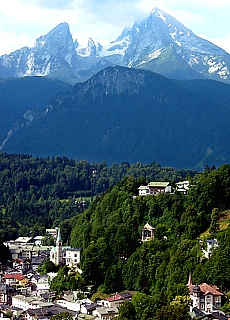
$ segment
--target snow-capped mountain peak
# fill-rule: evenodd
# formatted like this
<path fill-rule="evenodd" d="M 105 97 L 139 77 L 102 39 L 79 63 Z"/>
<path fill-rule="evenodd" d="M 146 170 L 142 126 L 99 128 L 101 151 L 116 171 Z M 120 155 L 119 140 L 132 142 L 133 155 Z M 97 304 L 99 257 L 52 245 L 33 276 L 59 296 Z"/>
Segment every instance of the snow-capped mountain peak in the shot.
<path fill-rule="evenodd" d="M 181 79 L 208 78 L 223 81 L 230 82 L 230 55 L 225 51 L 212 43 L 197 36 L 180 22 L 162 10 L 155 7 L 147 18 L 142 21 L 136 22 L 130 27 L 124 29 L 120 35 L 115 40 L 103 45 L 91 38 L 83 45 L 73 40 L 68 24 L 65 22 L 60 24 L 48 33 L 38 38 L 32 48 L 22 48 L 10 54 L 0 57 L 0 77 L 21 77 L 27 75 L 40 75 L 53 77 L 73 83 L 86 80 L 98 71 L 107 66 L 112 65 L 116 65 L 147 69 L 159 73 L 170 78 Z"/>

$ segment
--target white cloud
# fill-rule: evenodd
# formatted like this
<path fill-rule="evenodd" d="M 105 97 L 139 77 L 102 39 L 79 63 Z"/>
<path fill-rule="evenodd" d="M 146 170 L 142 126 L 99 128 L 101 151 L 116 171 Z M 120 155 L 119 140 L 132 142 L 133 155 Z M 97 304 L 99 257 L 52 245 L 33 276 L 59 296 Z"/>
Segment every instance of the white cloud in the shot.
<path fill-rule="evenodd" d="M 6 1 L 0 1 L 0 39 L 2 39 L 1 46 L 1 54 L 21 48 L 23 46 L 29 46 L 35 42 L 36 38 L 47 33 L 61 22 L 67 22 L 70 24 L 76 20 L 78 16 L 82 16 L 80 11 L 75 11 L 71 8 L 67 8 L 64 10 L 57 8 L 51 10 L 51 8 L 48 9 L 38 4 L 38 1 L 20 0 L 8 0 Z M 15 46 L 19 45 L 19 47 Z"/>
<path fill-rule="evenodd" d="M 230 53 L 230 34 L 229 34 L 224 38 L 211 38 L 210 41 L 223 49 L 229 53 Z"/>
<path fill-rule="evenodd" d="M 28 38 L 28 34 L 23 34 L 17 35 L 16 32 L 7 32 L 3 31 L 2 33 L 0 30 L 0 43 L 2 44 L 0 47 L 0 55 L 7 54 L 11 53 L 11 52 L 21 48 L 25 46 L 25 44 L 29 44 L 32 45 L 32 41 Z"/>
<path fill-rule="evenodd" d="M 72 8 L 73 0 L 39 0 L 32 0 L 39 6 L 50 9 L 59 9 L 61 10 L 66 9 L 70 9 Z M 29 3 L 32 1 L 30 0 L 24 0 L 24 1 Z"/>

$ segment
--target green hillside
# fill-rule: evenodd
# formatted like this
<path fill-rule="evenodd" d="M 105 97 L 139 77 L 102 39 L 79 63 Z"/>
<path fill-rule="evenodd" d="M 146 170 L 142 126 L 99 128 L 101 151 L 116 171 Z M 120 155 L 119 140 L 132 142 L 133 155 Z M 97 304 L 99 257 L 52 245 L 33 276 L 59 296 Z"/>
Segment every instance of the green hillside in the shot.
<path fill-rule="evenodd" d="M 200 173 L 184 170 L 180 171 L 154 163 L 150 165 L 124 163 L 117 165 L 108 166 L 104 163 L 91 164 L 86 161 L 78 161 L 64 157 L 48 158 L 34 158 L 30 156 L 1 154 L 0 169 L 0 200 L 1 204 L 0 219 L 0 231 L 1 241 L 15 238 L 21 235 L 39 235 L 44 233 L 46 227 L 60 226 L 63 243 L 82 248 L 80 268 L 84 271 L 81 275 L 72 273 L 67 276 L 66 269 L 61 268 L 56 279 L 52 284 L 52 289 L 59 291 L 81 289 L 92 283 L 99 292 L 107 294 L 125 290 L 137 292 L 129 307 L 135 311 L 135 319 L 143 320 L 152 319 L 165 319 L 158 315 L 173 312 L 181 316 L 176 319 L 187 319 L 187 303 L 175 308 L 176 301 L 186 301 L 188 292 L 186 285 L 190 273 L 192 273 L 193 283 L 203 283 L 216 284 L 225 295 L 230 289 L 230 232 L 229 221 L 230 199 L 230 165 L 226 164 L 219 167 L 206 168 Z M 171 194 L 167 193 L 143 197 L 138 195 L 138 187 L 150 181 L 168 181 L 172 184 L 189 178 L 190 186 L 188 194 L 175 193 Z M 155 238 L 145 242 L 141 241 L 142 228 L 147 222 L 155 228 Z M 201 251 L 206 249 L 206 240 L 217 238 L 218 245 L 208 260 Z M 224 309 L 228 310 L 229 306 L 227 300 L 223 297 Z M 85 195 L 91 196 L 91 201 Z"/>
<path fill-rule="evenodd" d="M 193 283 L 206 283 L 218 286 L 225 295 L 230 289 L 230 230 L 229 226 L 230 190 L 230 165 L 224 165 L 216 169 L 207 169 L 190 180 L 191 186 L 187 195 L 177 194 L 160 194 L 156 196 L 132 197 L 135 190 L 135 180 L 131 177 L 126 178 L 101 197 L 95 200 L 87 210 L 80 215 L 62 224 L 60 229 L 65 230 L 67 226 L 71 232 L 70 240 L 72 246 L 81 247 L 83 251 L 80 267 L 83 270 L 81 284 L 88 283 L 96 285 L 100 292 L 109 293 L 125 290 L 140 292 L 131 301 L 136 313 L 136 319 L 166 319 L 163 317 L 157 318 L 160 312 L 172 312 L 176 297 L 181 296 L 181 302 L 188 294 L 187 284 L 189 274 L 192 274 Z M 142 228 L 147 222 L 155 228 L 155 239 L 143 243 L 140 241 Z M 202 251 L 206 249 L 206 240 L 217 238 L 218 247 L 214 249 L 210 258 L 206 259 Z M 223 310 L 230 310 L 226 297 L 223 300 Z M 142 301 L 142 308 L 138 309 L 139 302 Z M 188 319 L 182 316 L 175 319 Z"/>

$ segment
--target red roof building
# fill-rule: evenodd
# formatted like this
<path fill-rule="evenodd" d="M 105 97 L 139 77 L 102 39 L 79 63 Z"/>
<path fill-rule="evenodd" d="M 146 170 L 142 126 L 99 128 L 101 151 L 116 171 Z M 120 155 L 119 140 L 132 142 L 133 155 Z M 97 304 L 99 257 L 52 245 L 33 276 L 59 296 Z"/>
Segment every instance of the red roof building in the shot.
<path fill-rule="evenodd" d="M 3 281 L 8 285 L 12 285 L 12 286 L 14 285 L 21 284 L 21 285 L 28 282 L 28 279 L 21 273 L 5 273 L 3 277 Z"/>
<path fill-rule="evenodd" d="M 222 300 L 223 293 L 220 292 L 218 287 L 214 285 L 210 285 L 206 283 L 205 283 L 193 285 L 192 282 L 191 276 L 190 275 L 189 280 L 187 286 L 188 286 L 191 300 L 192 300 L 192 308 L 197 308 L 202 311 L 206 313 L 208 313 L 212 312 L 217 309 L 220 309 Z"/>

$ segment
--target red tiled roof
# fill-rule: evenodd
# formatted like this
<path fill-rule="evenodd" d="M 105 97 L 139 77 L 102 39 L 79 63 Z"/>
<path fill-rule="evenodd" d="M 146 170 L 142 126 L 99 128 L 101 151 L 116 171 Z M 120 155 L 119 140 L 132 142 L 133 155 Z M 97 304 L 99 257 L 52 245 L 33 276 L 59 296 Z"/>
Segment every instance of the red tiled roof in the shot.
<path fill-rule="evenodd" d="M 213 285 L 214 286 L 209 285 L 206 283 L 201 283 L 203 284 L 199 285 L 201 292 L 202 295 L 206 295 L 210 293 L 210 294 L 218 296 L 223 295 L 223 293 L 219 292 L 219 288 L 217 286 Z M 195 286 L 191 284 L 189 285 L 188 285 L 190 293 L 194 292 L 193 291 L 193 287 Z"/>
<path fill-rule="evenodd" d="M 219 293 L 219 288 L 216 286 L 212 286 L 205 283 L 202 283 L 200 286 L 202 292 L 204 292 L 204 294 L 212 293 L 210 294 L 214 295 L 223 295 L 220 291 Z"/>
<path fill-rule="evenodd" d="M 25 279 L 25 276 L 20 273 L 7 273 L 9 274 L 4 274 L 3 278 L 6 279 L 15 279 L 19 281 Z"/>
<path fill-rule="evenodd" d="M 110 302 L 115 301 L 123 300 L 125 298 L 122 297 L 118 294 L 117 294 L 113 296 L 108 298 L 105 298 L 105 300 Z"/>

